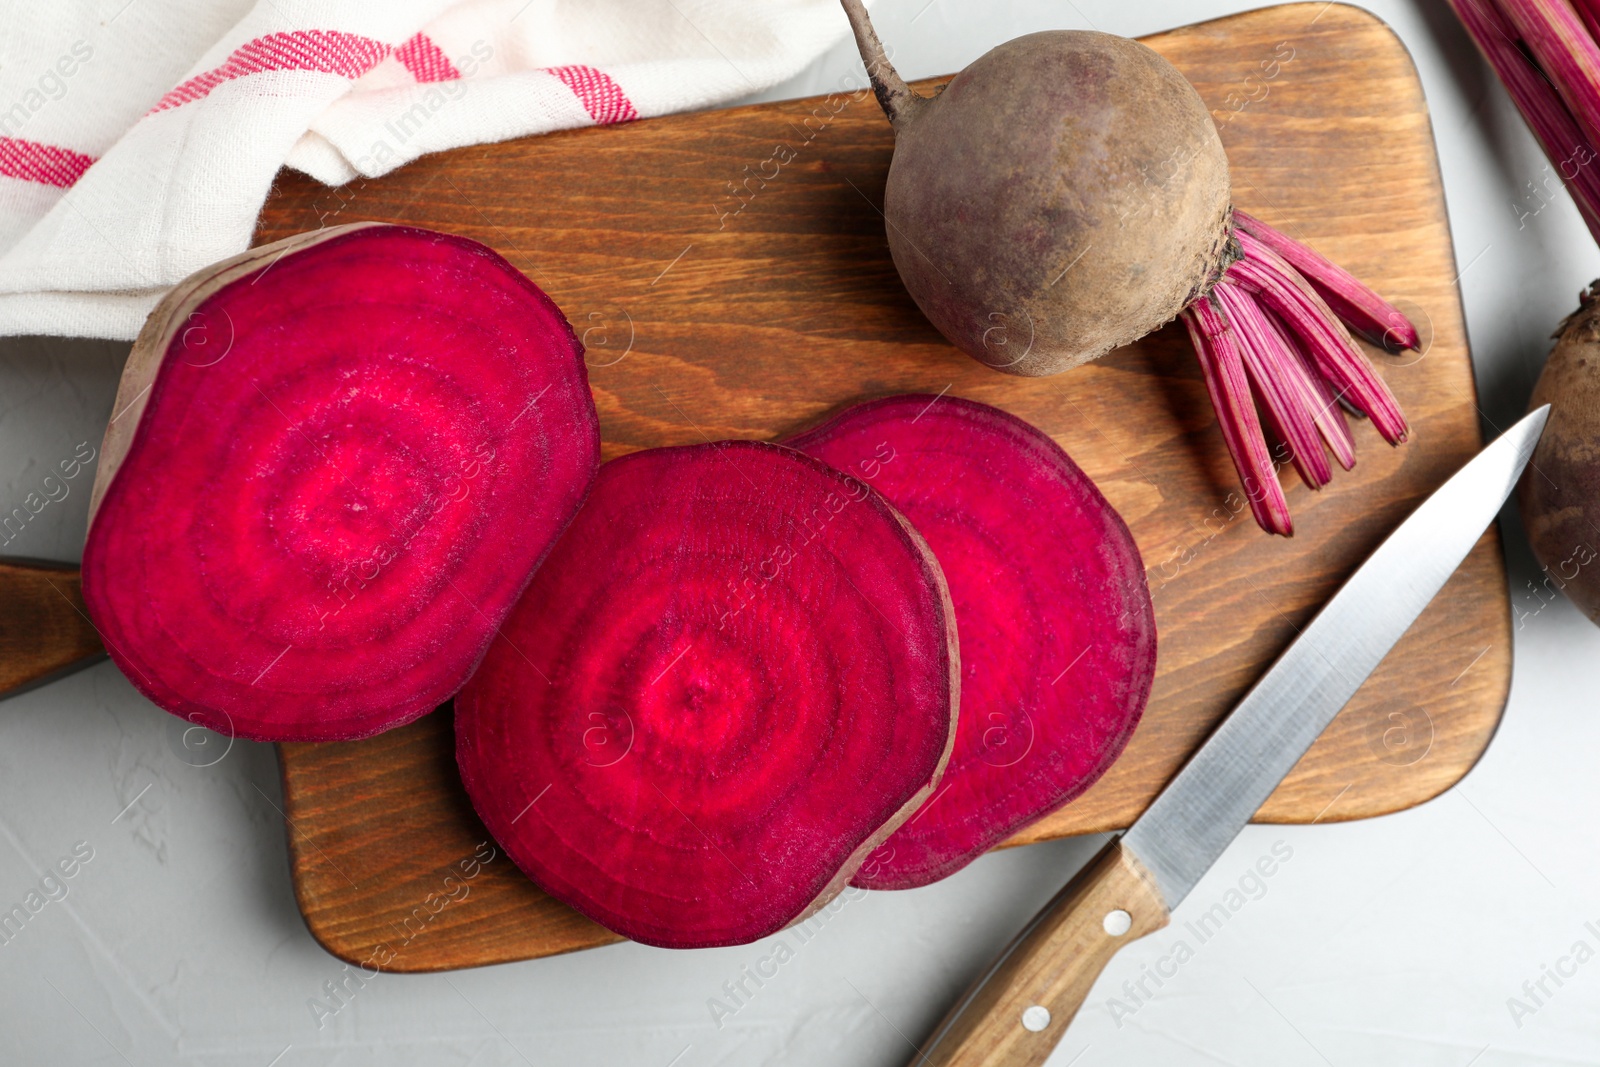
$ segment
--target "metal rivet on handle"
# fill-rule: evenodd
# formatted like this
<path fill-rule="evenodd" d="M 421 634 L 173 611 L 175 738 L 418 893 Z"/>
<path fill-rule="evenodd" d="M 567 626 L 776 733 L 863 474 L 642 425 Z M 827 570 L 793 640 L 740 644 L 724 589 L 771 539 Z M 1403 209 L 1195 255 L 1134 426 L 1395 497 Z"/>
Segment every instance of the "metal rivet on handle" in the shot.
<path fill-rule="evenodd" d="M 1021 1021 L 1024 1028 L 1031 1032 L 1039 1032 L 1044 1030 L 1049 1024 L 1051 1020 L 1051 1014 L 1048 1009 L 1040 1005 L 1031 1005 L 1022 1012 Z"/>
<path fill-rule="evenodd" d="M 1114 909 L 1106 914 L 1103 920 L 1103 927 L 1106 933 L 1114 937 L 1124 936 L 1131 928 L 1131 916 L 1127 911 L 1120 909 Z"/>

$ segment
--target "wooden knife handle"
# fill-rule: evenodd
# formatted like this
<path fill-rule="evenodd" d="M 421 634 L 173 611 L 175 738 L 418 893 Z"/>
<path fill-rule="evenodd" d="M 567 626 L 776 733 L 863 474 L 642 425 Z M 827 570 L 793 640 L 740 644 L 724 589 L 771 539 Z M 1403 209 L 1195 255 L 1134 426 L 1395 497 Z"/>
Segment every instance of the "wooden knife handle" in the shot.
<path fill-rule="evenodd" d="M 1119 839 L 1113 839 L 1028 925 L 945 1018 L 908 1067 L 1036 1067 L 1045 1063 L 1102 970 L 1119 947 L 1168 925 L 1169 911 L 1151 876 Z"/>
<path fill-rule="evenodd" d="M 47 681 L 89 659 L 105 654 L 102 644 L 83 607 L 79 569 L 69 565 L 18 559 L 0 560 L 0 698 Z"/>

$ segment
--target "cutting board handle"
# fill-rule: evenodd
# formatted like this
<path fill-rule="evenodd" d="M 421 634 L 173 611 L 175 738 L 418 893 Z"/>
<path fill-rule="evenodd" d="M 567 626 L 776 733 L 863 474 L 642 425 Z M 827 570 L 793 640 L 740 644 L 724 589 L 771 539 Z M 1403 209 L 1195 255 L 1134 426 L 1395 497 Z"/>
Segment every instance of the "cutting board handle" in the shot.
<path fill-rule="evenodd" d="M 1022 931 L 944 1019 L 908 1067 L 1038 1067 L 1046 1062 L 1104 967 L 1122 946 L 1168 925 L 1169 914 L 1159 889 L 1141 863 L 1115 837 Z"/>
<path fill-rule="evenodd" d="M 0 699 L 52 680 L 105 654 L 103 645 L 84 608 L 79 569 L 66 564 L 12 558 L 0 560 Z"/>

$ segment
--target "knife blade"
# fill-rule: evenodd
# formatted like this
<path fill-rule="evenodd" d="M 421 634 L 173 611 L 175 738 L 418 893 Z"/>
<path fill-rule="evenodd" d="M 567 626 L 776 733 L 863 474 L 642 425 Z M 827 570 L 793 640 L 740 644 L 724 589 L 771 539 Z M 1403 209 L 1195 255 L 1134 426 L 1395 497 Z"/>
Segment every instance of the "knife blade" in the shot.
<path fill-rule="evenodd" d="M 1421 504 L 1366 560 L 1263 675 L 1125 834 L 1113 839 L 1020 933 L 948 1014 L 911 1062 L 914 1067 L 1028 1067 L 1045 1063 L 1106 963 L 1126 943 L 1166 926 L 1170 915 L 1448 580 L 1508 498 L 1544 430 L 1549 405 L 1530 413 L 1478 454 Z"/>

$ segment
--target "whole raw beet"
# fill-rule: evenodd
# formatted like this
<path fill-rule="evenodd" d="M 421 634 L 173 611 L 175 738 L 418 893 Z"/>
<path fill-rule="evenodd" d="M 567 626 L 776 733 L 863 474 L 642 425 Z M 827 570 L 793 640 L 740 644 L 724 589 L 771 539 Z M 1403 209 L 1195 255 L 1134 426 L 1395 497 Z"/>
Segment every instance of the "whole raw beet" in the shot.
<path fill-rule="evenodd" d="M 1172 319 L 1215 281 L 1230 261 L 1230 188 L 1226 155 L 1206 106 L 1192 86 L 1160 55 L 1136 41 L 1092 31 L 1050 31 L 1017 38 L 989 51 L 956 76 L 940 95 L 927 99 L 911 92 L 890 66 L 858 0 L 845 0 L 869 74 L 897 138 L 883 208 L 891 254 L 905 286 L 930 321 L 958 348 L 996 369 L 1031 376 L 1058 373 L 1144 336 Z"/>
<path fill-rule="evenodd" d="M 1557 342 L 1532 393 L 1530 411 L 1547 403 L 1552 406 L 1547 426 L 1520 483 L 1517 499 L 1534 553 L 1545 570 L 1549 584 L 1565 593 L 1591 620 L 1600 623 L 1600 447 L 1600 298 L 1599 280 L 1582 295 L 1580 309 L 1563 322 L 1556 334 Z"/>
<path fill-rule="evenodd" d="M 994 369 L 1029 376 L 1055 374 L 1131 343 L 1180 315 L 1190 335 L 1222 435 L 1262 529 L 1288 537 L 1294 528 L 1265 434 L 1278 436 L 1307 486 L 1320 489 L 1333 475 L 1327 452 L 1346 470 L 1355 462 L 1354 441 L 1343 411 L 1364 414 L 1391 445 L 1406 440 L 1408 429 L 1397 402 L 1345 326 L 1389 348 L 1416 348 L 1416 327 L 1361 281 L 1275 226 L 1232 208 L 1227 160 L 1214 124 L 1198 93 L 1167 60 L 1137 41 L 1095 32 L 1055 31 L 1015 38 L 980 57 L 931 98 L 915 94 L 890 65 L 861 0 L 842 0 L 873 88 L 897 138 L 883 196 L 886 235 L 900 278 L 925 315 L 954 345 Z"/>

